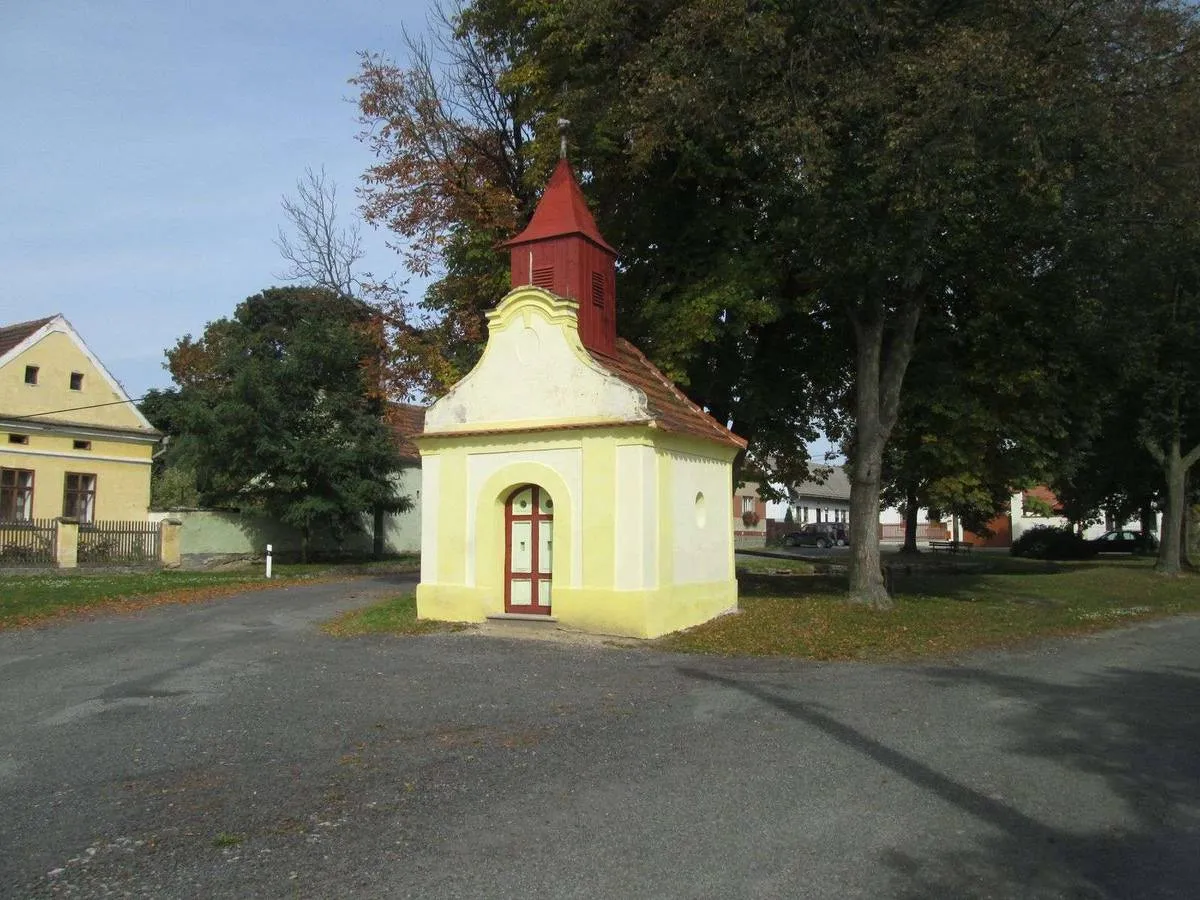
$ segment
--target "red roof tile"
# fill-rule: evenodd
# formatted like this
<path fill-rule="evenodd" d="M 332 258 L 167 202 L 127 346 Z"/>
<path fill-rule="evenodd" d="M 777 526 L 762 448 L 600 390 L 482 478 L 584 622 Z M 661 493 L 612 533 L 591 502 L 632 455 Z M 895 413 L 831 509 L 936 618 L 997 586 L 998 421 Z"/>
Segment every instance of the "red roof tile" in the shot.
<path fill-rule="evenodd" d="M 0 327 L 0 357 L 7 353 L 41 328 L 53 320 L 55 316 Z"/>
<path fill-rule="evenodd" d="M 728 429 L 690 400 L 635 347 L 625 339 L 617 338 L 614 357 L 592 352 L 592 356 L 601 365 L 626 383 L 642 391 L 646 396 L 654 422 L 665 431 L 697 437 L 745 449 L 748 442 Z"/>
<path fill-rule="evenodd" d="M 415 405 L 389 402 L 386 416 L 388 424 L 392 432 L 396 447 L 401 460 L 407 462 L 420 462 L 420 453 L 412 439 L 422 433 L 424 428 L 425 407 Z"/>
<path fill-rule="evenodd" d="M 575 234 L 581 234 L 601 247 L 615 255 L 616 251 L 603 239 L 566 159 L 560 159 L 527 227 L 519 235 L 501 245 L 507 247 L 536 240 Z"/>

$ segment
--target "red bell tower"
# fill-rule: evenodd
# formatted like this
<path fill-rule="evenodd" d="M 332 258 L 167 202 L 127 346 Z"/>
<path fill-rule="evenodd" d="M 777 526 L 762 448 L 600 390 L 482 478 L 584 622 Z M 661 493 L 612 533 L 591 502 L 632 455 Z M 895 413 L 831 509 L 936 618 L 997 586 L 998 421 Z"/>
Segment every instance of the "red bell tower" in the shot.
<path fill-rule="evenodd" d="M 589 350 L 610 356 L 615 353 L 615 251 L 602 237 L 565 157 L 560 159 L 527 227 L 519 235 L 501 245 L 510 248 L 511 286 L 533 285 L 578 302 L 578 324 L 581 341 Z"/>

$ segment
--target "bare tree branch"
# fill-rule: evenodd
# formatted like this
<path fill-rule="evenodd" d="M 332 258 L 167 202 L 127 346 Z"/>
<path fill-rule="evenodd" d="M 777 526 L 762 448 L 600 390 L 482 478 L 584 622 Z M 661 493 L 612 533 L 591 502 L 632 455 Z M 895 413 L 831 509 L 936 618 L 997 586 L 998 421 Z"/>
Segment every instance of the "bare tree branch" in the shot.
<path fill-rule="evenodd" d="M 307 167 L 304 176 L 296 183 L 296 195 L 282 197 L 281 204 L 289 230 L 281 226 L 275 243 L 282 257 L 290 266 L 276 276 L 282 279 L 324 287 L 345 296 L 360 296 L 364 283 L 355 266 L 363 257 L 360 234 L 356 223 L 344 228 L 338 226 L 336 203 L 337 198 L 336 183 L 328 178 L 323 167 L 317 173 Z"/>

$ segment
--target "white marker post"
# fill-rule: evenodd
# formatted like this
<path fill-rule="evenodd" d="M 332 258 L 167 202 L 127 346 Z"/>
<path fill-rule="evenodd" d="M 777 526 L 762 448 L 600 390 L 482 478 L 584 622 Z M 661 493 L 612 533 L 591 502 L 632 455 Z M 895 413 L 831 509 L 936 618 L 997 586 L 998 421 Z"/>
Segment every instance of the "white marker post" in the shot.
<path fill-rule="evenodd" d="M 272 545 L 267 543 L 266 548 L 265 576 L 269 581 L 272 577 Z"/>

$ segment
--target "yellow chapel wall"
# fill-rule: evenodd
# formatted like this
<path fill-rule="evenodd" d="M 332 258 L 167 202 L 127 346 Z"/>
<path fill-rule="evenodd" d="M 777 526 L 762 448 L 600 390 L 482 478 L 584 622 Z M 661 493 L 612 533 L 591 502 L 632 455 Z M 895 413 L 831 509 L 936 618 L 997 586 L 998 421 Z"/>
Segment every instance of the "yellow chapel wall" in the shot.
<path fill-rule="evenodd" d="M 421 618 L 474 621 L 504 613 L 504 501 L 511 489 L 532 482 L 548 490 L 555 507 L 555 549 L 552 614 L 565 625 L 598 632 L 649 638 L 690 626 L 737 607 L 731 534 L 726 527 L 731 501 L 731 451 L 684 440 L 671 448 L 659 447 L 647 428 L 586 429 L 563 436 L 521 434 L 422 441 L 422 579 L 417 593 Z M 703 520 L 697 521 L 696 494 L 703 493 Z"/>
<path fill-rule="evenodd" d="M 727 461 L 678 450 L 664 450 L 663 457 L 672 474 L 670 495 L 663 499 L 667 505 L 664 514 L 672 524 L 671 545 L 664 550 L 672 555 L 672 583 L 679 585 L 720 581 L 734 578 L 732 540 L 732 531 L 728 526 L 732 475 L 731 464 Z"/>

